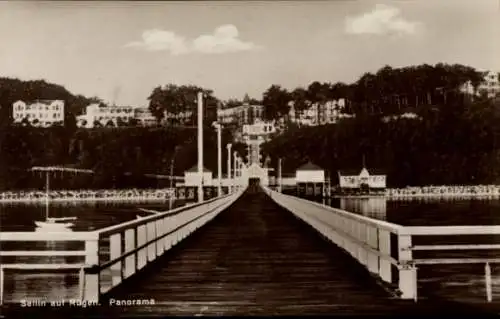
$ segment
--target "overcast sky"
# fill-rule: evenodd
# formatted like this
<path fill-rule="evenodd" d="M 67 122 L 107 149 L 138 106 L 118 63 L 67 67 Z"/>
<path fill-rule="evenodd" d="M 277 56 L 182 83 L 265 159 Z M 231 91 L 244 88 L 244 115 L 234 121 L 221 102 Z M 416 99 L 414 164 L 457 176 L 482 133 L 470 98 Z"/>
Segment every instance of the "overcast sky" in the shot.
<path fill-rule="evenodd" d="M 374 71 L 386 64 L 394 66 L 441 62 L 466 64 L 481 69 L 500 70 L 500 0 L 396 0 L 390 1 L 352 0 L 322 1 L 175 2 L 39 2 L 0 2 L 0 76 L 10 76 L 22 79 L 44 79 L 64 86 L 74 93 L 100 97 L 109 102 L 131 105 L 146 105 L 148 94 L 159 84 L 194 84 L 213 89 L 218 98 L 242 98 L 245 93 L 259 99 L 263 91 L 272 84 L 280 84 L 289 89 L 306 85 L 315 80 L 353 82 L 364 72 Z"/>

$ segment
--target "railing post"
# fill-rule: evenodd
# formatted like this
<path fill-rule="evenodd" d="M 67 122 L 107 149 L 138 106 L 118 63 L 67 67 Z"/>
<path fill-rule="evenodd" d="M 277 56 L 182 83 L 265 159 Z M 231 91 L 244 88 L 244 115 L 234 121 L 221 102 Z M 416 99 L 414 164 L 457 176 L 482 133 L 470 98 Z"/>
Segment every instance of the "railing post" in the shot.
<path fill-rule="evenodd" d="M 356 238 L 356 231 L 357 229 L 353 220 L 352 219 L 348 219 L 349 223 L 349 235 L 352 237 Z M 356 244 L 354 241 L 350 240 L 350 247 L 351 255 L 355 258 L 357 259 L 357 249 Z"/>
<path fill-rule="evenodd" d="M 366 235 L 367 243 L 370 248 L 375 250 L 378 251 L 378 244 L 377 228 L 374 226 L 368 226 L 367 224 L 367 230 Z M 367 251 L 367 262 L 368 270 L 372 273 L 378 274 L 379 272 L 379 256 L 368 250 Z"/>
<path fill-rule="evenodd" d="M 85 291 L 85 271 L 84 267 L 82 267 L 79 272 L 79 299 L 80 301 L 84 301 Z"/>
<path fill-rule="evenodd" d="M 124 246 L 125 253 L 134 250 L 136 247 L 135 229 L 134 228 L 130 228 L 125 231 L 125 248 Z M 134 274 L 136 270 L 136 262 L 135 255 L 137 254 L 131 254 L 125 258 L 124 278 L 127 278 Z"/>
<path fill-rule="evenodd" d="M 4 295 L 5 277 L 4 270 L 0 265 L 0 305 L 3 305 Z"/>
<path fill-rule="evenodd" d="M 411 235 L 398 235 L 398 248 L 399 272 L 399 289 L 401 292 L 401 299 L 415 299 L 416 301 L 417 295 L 416 293 L 417 287 L 416 268 L 412 263 L 412 253 L 411 249 L 412 243 Z"/>
<path fill-rule="evenodd" d="M 172 247 L 171 242 L 170 235 L 168 235 L 164 237 L 163 240 L 164 251 L 168 251 Z M 166 217 L 162 219 L 162 222 L 163 234 L 165 234 L 168 232 L 169 228 L 169 219 L 170 218 Z"/>
<path fill-rule="evenodd" d="M 486 297 L 488 302 L 491 302 L 492 300 L 492 289 L 491 272 L 491 268 L 489 264 L 490 263 L 485 263 L 485 277 L 486 293 Z"/>
<path fill-rule="evenodd" d="M 110 236 L 110 261 L 120 257 L 122 252 L 121 245 L 121 233 L 117 233 Z M 111 268 L 112 286 L 113 287 L 119 284 L 122 280 L 122 263 L 123 262 L 119 261 L 109 267 Z"/>
<path fill-rule="evenodd" d="M 140 249 L 137 254 L 137 269 L 139 270 L 141 269 L 146 265 L 147 261 L 147 247 L 143 247 L 145 248 Z M 144 225 L 139 225 L 137 228 L 137 247 L 144 245 L 147 241 L 146 232 L 146 226 Z"/>
<path fill-rule="evenodd" d="M 157 257 L 162 255 L 164 251 L 164 247 L 165 248 L 162 241 L 158 242 L 158 238 L 162 236 L 164 234 L 164 230 L 162 226 L 163 224 L 163 220 L 161 219 L 159 219 L 155 221 L 156 231 L 156 239 L 155 243 L 156 247 L 156 251 Z"/>
<path fill-rule="evenodd" d="M 368 227 L 364 224 L 360 222 L 353 220 L 354 225 L 355 229 L 355 233 L 353 237 L 359 241 L 365 244 L 367 242 L 366 238 L 368 235 L 367 231 L 369 231 Z M 365 247 L 363 245 L 359 245 L 357 249 L 357 260 L 363 265 L 367 267 L 368 265 L 367 255 L 367 251 Z"/>
<path fill-rule="evenodd" d="M 85 274 L 84 285 L 84 300 L 92 302 L 98 302 L 100 295 L 100 272 L 95 273 Z M 85 243 L 85 262 L 86 266 L 97 266 L 99 263 L 99 239 L 92 240 L 87 240 Z"/>
<path fill-rule="evenodd" d="M 151 243 L 147 246 L 148 250 L 148 261 L 152 261 L 155 260 L 156 256 L 156 242 L 154 241 L 156 238 L 156 230 L 155 221 L 147 223 L 147 241 Z"/>
<path fill-rule="evenodd" d="M 390 236 L 390 232 L 379 228 L 378 232 L 379 250 L 383 255 L 390 256 L 391 252 Z M 392 266 L 390 260 L 384 258 L 380 258 L 379 274 L 383 281 L 390 283 L 392 282 Z"/>

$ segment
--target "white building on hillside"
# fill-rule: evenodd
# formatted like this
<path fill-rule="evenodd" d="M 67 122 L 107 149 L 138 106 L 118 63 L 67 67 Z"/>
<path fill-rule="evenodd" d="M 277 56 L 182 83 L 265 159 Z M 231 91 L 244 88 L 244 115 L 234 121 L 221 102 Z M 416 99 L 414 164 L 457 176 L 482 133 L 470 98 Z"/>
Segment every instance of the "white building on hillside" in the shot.
<path fill-rule="evenodd" d="M 239 125 L 252 124 L 257 121 L 263 119 L 264 111 L 264 107 L 261 105 L 253 105 L 246 103 L 242 104 L 242 105 L 230 108 L 219 108 L 217 111 L 217 118 L 219 123 L 223 124 L 237 124 Z"/>
<path fill-rule="evenodd" d="M 137 120 L 139 125 L 148 126 L 156 123 L 156 119 L 147 108 L 139 108 L 115 106 L 102 106 L 96 103 L 87 106 L 84 114 L 77 116 L 77 127 L 92 128 L 98 126 L 111 126 L 115 127 L 128 125 L 133 120 Z"/>
<path fill-rule="evenodd" d="M 237 140 L 241 141 L 247 145 L 248 160 L 249 164 L 260 163 L 261 158 L 260 151 L 260 146 L 264 143 L 270 140 L 273 134 L 276 133 L 276 127 L 274 122 L 266 122 L 258 119 L 252 124 L 247 124 L 243 125 L 242 132 L 241 136 Z"/>
<path fill-rule="evenodd" d="M 153 115 L 149 109 L 150 108 L 144 107 L 145 108 L 140 107 L 142 108 L 135 108 L 134 111 L 134 119 L 136 119 L 141 126 L 152 126 L 158 123 L 157 119 Z"/>
<path fill-rule="evenodd" d="M 243 125 L 243 127 L 242 131 L 243 135 L 250 137 L 251 136 L 260 136 L 264 137 L 267 142 L 268 139 L 270 134 L 276 133 L 276 128 L 273 122 L 267 122 L 259 120 L 258 120 L 251 124 L 247 124 Z"/>
<path fill-rule="evenodd" d="M 492 71 L 488 71 L 490 72 L 487 72 L 482 83 L 480 84 L 478 89 L 480 93 L 483 92 L 489 97 L 491 98 L 497 96 L 500 92 L 500 78 L 499 80 L 500 74 Z"/>
<path fill-rule="evenodd" d="M 479 96 L 479 95 L 484 94 L 490 98 L 497 96 L 500 92 L 500 73 L 491 71 L 486 71 L 482 81 L 476 90 L 470 81 L 463 84 L 460 88 L 462 92 L 467 94 Z"/>
<path fill-rule="evenodd" d="M 288 115 L 291 122 L 296 124 L 300 126 L 315 126 L 319 125 L 332 124 L 337 122 L 341 118 L 346 117 L 350 117 L 348 115 L 343 113 L 345 106 L 345 99 L 338 99 L 329 101 L 323 104 L 314 103 L 309 107 L 303 110 L 296 110 L 292 103 L 290 110 Z"/>
<path fill-rule="evenodd" d="M 32 126 L 39 127 L 47 127 L 58 124 L 64 125 L 64 101 L 60 100 L 38 100 L 26 103 L 26 102 L 20 100 L 13 103 L 13 123 L 20 123 L 24 120 L 27 120 Z"/>
<path fill-rule="evenodd" d="M 185 111 L 176 113 L 172 113 L 167 111 L 164 111 L 164 122 L 167 124 L 181 125 L 185 125 L 189 124 L 194 125 L 196 122 L 196 117 L 192 110 L 187 110 Z"/>

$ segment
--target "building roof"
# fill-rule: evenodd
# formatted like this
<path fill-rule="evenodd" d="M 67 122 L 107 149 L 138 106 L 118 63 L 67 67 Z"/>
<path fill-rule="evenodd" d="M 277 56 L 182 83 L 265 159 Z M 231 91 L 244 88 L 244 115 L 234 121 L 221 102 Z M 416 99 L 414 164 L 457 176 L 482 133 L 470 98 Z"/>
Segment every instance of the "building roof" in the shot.
<path fill-rule="evenodd" d="M 305 164 L 299 167 L 296 171 L 322 171 L 324 170 L 320 167 L 316 165 L 309 161 Z"/>
<path fill-rule="evenodd" d="M 189 169 L 184 172 L 198 172 L 198 167 L 199 166 L 195 165 L 193 166 Z M 207 169 L 208 168 L 203 167 L 203 172 L 207 173 L 208 172 L 213 172 Z"/>
<path fill-rule="evenodd" d="M 46 99 L 36 99 L 32 100 L 18 100 L 13 103 L 17 103 L 21 102 L 27 104 L 36 104 L 34 103 L 50 104 L 56 102 L 64 103 L 64 100 L 60 99 L 52 99 L 54 100 Z"/>
<path fill-rule="evenodd" d="M 338 174 L 342 176 L 359 176 L 363 168 L 359 169 L 348 169 L 338 170 Z M 366 168 L 370 175 L 386 175 L 384 171 L 379 169 L 370 168 Z"/>

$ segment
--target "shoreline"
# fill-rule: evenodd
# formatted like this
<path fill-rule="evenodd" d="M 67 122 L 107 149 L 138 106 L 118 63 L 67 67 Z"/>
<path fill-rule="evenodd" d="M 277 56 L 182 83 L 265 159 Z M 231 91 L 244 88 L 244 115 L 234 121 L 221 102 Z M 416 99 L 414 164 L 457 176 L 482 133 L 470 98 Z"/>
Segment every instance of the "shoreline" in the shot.
<path fill-rule="evenodd" d="M 70 202 L 85 203 L 108 202 L 114 202 L 118 203 L 121 202 L 125 203 L 132 202 L 138 202 L 142 203 L 147 202 L 168 202 L 171 200 L 168 198 L 118 198 L 112 197 L 110 198 L 65 198 L 51 199 L 49 204 L 58 203 L 66 203 Z M 0 204 L 45 204 L 45 199 L 33 199 L 26 198 L 22 199 L 0 199 Z M 179 199 L 173 198 L 174 202 Z"/>
<path fill-rule="evenodd" d="M 438 198 L 495 198 L 500 198 L 500 194 L 488 194 L 483 194 L 418 194 L 396 195 L 334 195 L 329 198 L 343 199 L 341 198 L 354 199 L 358 199 L 381 198 L 390 200 L 411 199 L 415 199 Z"/>
<path fill-rule="evenodd" d="M 167 202 L 172 199 L 177 201 L 175 190 L 168 188 L 160 189 L 131 189 L 115 190 L 111 189 L 91 190 L 86 189 L 78 190 L 53 190 L 49 192 L 49 203 L 60 203 L 75 202 L 73 203 L 86 202 L 92 203 L 95 202 Z M 18 203 L 35 204 L 42 204 L 47 202 L 47 197 L 45 193 L 41 191 L 21 191 L 17 192 L 0 192 L 0 204 Z"/>
<path fill-rule="evenodd" d="M 106 194 L 101 197 L 97 197 L 95 192 L 82 197 L 74 196 L 63 196 L 56 198 L 51 198 L 49 202 L 51 203 L 100 203 L 104 202 L 115 203 L 157 203 L 168 202 L 171 200 L 169 191 L 164 189 L 150 190 L 130 190 L 124 191 L 128 196 L 120 195 L 108 196 L 112 194 Z M 381 198 L 389 200 L 421 199 L 438 198 L 448 199 L 459 198 L 467 199 L 478 198 L 500 198 L 500 192 L 481 192 L 473 193 L 465 192 L 461 193 L 447 192 L 441 193 L 393 194 L 368 194 L 360 195 L 348 194 L 344 195 L 318 196 L 324 199 L 360 199 Z M 11 196 L 13 195 L 18 198 L 5 198 L 5 193 L 0 193 L 0 204 L 45 204 L 46 198 L 42 196 L 35 198 L 20 194 L 7 193 Z M 175 194 L 172 201 L 185 200 L 192 200 L 189 198 L 175 198 Z M 144 193 L 139 195 L 133 193 Z M 104 193 L 109 192 L 107 189 Z"/>

